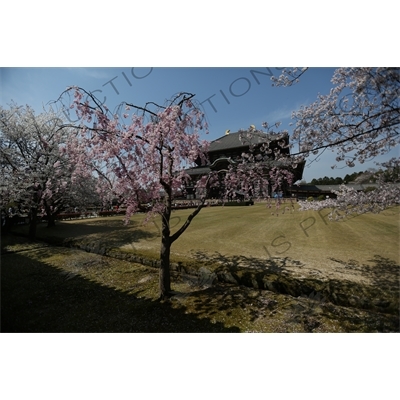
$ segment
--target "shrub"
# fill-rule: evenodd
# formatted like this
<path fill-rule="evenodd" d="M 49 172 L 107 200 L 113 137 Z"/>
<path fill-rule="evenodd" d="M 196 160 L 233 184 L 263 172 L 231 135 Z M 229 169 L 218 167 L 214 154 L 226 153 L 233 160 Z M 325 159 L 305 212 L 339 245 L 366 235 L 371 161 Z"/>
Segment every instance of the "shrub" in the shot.
<path fill-rule="evenodd" d="M 70 213 L 63 213 L 57 214 L 55 218 L 56 220 L 60 220 L 75 219 L 80 218 L 81 214 L 81 213 L 72 212 Z M 43 219 L 47 219 L 47 216 L 44 216 Z"/>
<path fill-rule="evenodd" d="M 249 201 L 230 201 L 223 204 L 225 206 L 245 206 L 254 205 L 254 202 L 251 200 L 247 200 Z"/>
<path fill-rule="evenodd" d="M 100 216 L 109 216 L 120 215 L 124 215 L 126 211 L 124 210 L 113 210 L 111 211 L 101 211 L 97 214 Z"/>

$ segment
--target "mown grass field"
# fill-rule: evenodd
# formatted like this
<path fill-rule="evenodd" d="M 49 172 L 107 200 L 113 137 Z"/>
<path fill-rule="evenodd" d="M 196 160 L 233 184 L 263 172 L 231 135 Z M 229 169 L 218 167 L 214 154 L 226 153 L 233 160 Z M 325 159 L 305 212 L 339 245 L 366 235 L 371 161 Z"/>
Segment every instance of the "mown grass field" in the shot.
<path fill-rule="evenodd" d="M 301 264 L 304 273 L 308 272 L 333 277 L 349 271 L 344 270 L 343 265 L 352 264 L 375 266 L 377 259 L 386 259 L 396 264 L 400 263 L 399 239 L 400 225 L 399 207 L 378 214 L 367 214 L 345 219 L 339 222 L 330 221 L 327 216 L 328 211 L 285 212 L 281 211 L 277 214 L 274 209 L 268 209 L 264 203 L 257 203 L 253 206 L 243 207 L 220 207 L 204 208 L 181 237 L 172 245 L 172 260 L 194 260 L 203 259 L 225 261 L 234 258 L 245 263 L 247 259 L 260 260 L 274 260 L 289 263 L 293 266 Z M 62 222 L 50 230 L 43 225 L 38 229 L 38 237 L 54 240 L 72 239 L 87 242 L 99 241 L 108 248 L 117 248 L 155 258 L 159 255 L 161 222 L 158 217 L 143 225 L 144 214 L 138 214 L 132 217 L 129 225 L 125 226 L 122 217 L 110 217 Z M 178 210 L 173 212 L 171 223 L 172 231 L 176 230 L 185 220 L 192 210 Z M 349 274 L 350 279 L 361 279 L 361 277 Z"/>
<path fill-rule="evenodd" d="M 172 288 L 177 293 L 169 303 L 158 303 L 157 269 L 100 255 L 58 246 L 64 242 L 87 243 L 97 242 L 101 246 L 129 253 L 142 254 L 151 258 L 158 258 L 160 242 L 160 219 L 155 219 L 143 226 L 144 214 L 133 216 L 129 225 L 124 225 L 121 217 L 110 217 L 62 222 L 52 229 L 40 224 L 37 237 L 52 243 L 40 242 L 32 243 L 19 236 L 8 235 L 2 239 L 2 331 L 13 332 L 384 332 L 399 331 L 398 315 L 381 313 L 376 311 L 335 305 L 318 297 L 295 297 L 255 288 L 220 283 L 209 286 L 181 276 L 174 276 Z M 172 259 L 193 264 L 206 260 L 208 267 L 224 264 L 263 268 L 268 263 L 279 266 L 278 271 L 291 274 L 298 279 L 305 277 L 315 277 L 321 280 L 339 280 L 398 291 L 399 281 L 399 208 L 388 210 L 378 215 L 368 214 L 333 223 L 326 218 L 327 212 L 287 212 L 278 214 L 261 203 L 248 207 L 220 207 L 203 209 L 185 233 L 173 244 Z M 185 219 L 191 210 L 180 210 L 173 213 L 170 226 L 174 232 Z M 14 227 L 14 233 L 26 233 L 26 227 Z"/>

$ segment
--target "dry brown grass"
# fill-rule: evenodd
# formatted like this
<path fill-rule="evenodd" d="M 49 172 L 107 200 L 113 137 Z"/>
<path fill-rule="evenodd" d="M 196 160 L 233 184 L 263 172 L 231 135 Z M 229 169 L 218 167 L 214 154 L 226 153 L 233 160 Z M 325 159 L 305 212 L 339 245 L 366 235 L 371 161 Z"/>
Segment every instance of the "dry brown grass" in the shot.
<path fill-rule="evenodd" d="M 374 267 L 378 258 L 387 260 L 398 265 L 400 261 L 399 242 L 400 221 L 399 216 L 399 207 L 377 214 L 365 214 L 338 222 L 330 222 L 326 216 L 327 212 L 294 212 L 276 213 L 261 202 L 251 207 L 219 207 L 203 209 L 187 230 L 172 246 L 172 260 L 192 262 L 200 259 L 217 262 L 235 259 L 247 264 L 250 259 L 258 262 L 273 261 L 286 270 L 298 276 L 312 276 L 325 279 L 344 278 L 357 282 L 368 283 L 370 277 L 346 266 L 355 264 Z M 122 217 L 112 217 L 70 221 L 60 223 L 53 230 L 42 226 L 38 231 L 39 237 L 61 242 L 66 239 L 71 239 L 82 244 L 98 243 L 99 247 L 114 248 L 143 255 L 152 258 L 158 258 L 160 245 L 160 219 L 156 219 L 143 226 L 144 214 L 139 214 L 132 217 L 130 225 L 124 226 Z M 171 227 L 173 231 L 181 225 L 191 211 L 187 210 L 174 211 L 171 221 Z"/>

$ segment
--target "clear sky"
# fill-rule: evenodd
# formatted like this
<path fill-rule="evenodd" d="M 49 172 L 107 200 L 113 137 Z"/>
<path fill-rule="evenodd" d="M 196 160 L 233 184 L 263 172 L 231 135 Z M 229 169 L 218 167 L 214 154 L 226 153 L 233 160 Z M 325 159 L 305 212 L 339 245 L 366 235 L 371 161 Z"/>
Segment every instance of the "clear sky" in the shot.
<path fill-rule="evenodd" d="M 1 94 L 0 105 L 7 106 L 12 100 L 20 105 L 32 105 L 38 113 L 51 101 L 57 99 L 66 87 L 76 85 L 92 92 L 111 109 L 125 101 L 141 106 L 150 101 L 162 104 L 178 92 L 184 91 L 194 93 L 204 109 L 209 125 L 209 134 L 205 139 L 212 140 L 222 136 L 228 128 L 233 132 L 254 124 L 257 128 L 262 129 L 261 123 L 266 121 L 270 124 L 281 121 L 281 127 L 290 131 L 291 113 L 298 108 L 315 100 L 318 94 L 327 94 L 330 88 L 334 68 L 311 68 L 302 78 L 299 84 L 287 88 L 271 86 L 271 75 L 278 76 L 280 72 L 280 67 L 216 68 L 157 68 L 133 67 L 109 68 L 72 68 L 0 68 Z M 303 177 L 306 181 L 325 176 L 341 176 L 375 166 L 371 163 L 353 167 L 333 170 L 329 167 L 334 164 L 334 154 L 326 151 L 317 162 L 310 163 L 306 166 Z"/>

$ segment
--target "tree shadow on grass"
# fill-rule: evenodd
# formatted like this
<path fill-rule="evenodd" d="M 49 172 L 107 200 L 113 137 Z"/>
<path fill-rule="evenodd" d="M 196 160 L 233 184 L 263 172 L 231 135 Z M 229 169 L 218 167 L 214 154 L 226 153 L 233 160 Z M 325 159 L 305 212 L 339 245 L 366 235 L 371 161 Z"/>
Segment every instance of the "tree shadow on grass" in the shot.
<path fill-rule="evenodd" d="M 364 264 L 352 259 L 346 261 L 335 258 L 329 258 L 333 261 L 337 262 L 345 268 L 359 272 L 362 276 L 366 278 L 374 285 L 383 288 L 393 289 L 399 293 L 400 291 L 400 265 L 388 258 L 376 255 L 371 259 L 367 261 L 372 264 Z"/>
<path fill-rule="evenodd" d="M 145 228 L 144 229 L 142 224 L 136 221 L 132 221 L 127 225 L 124 224 L 123 218 L 119 219 L 104 218 L 100 220 L 96 219 L 91 219 L 68 222 L 59 222 L 53 227 L 48 228 L 46 225 L 40 225 L 37 230 L 37 238 L 55 245 L 65 245 L 82 247 L 89 246 L 99 248 L 113 248 L 131 244 L 134 248 L 134 244 L 142 240 L 153 241 L 161 237 L 156 225 L 156 232 L 152 232 Z M 27 227 L 21 227 L 17 230 L 13 230 L 17 234 L 27 235 Z"/>
<path fill-rule="evenodd" d="M 190 293 L 187 298 L 183 298 L 183 302 L 190 300 L 197 312 L 201 314 L 206 314 L 212 316 L 218 312 L 224 313 L 228 318 L 237 315 L 241 310 L 246 312 L 249 322 L 254 322 L 262 315 L 264 315 L 267 310 L 271 311 L 276 309 L 277 302 L 275 299 L 276 295 L 271 292 L 262 291 L 243 286 L 220 283 L 211 287 L 202 290 L 198 290 Z"/>
<path fill-rule="evenodd" d="M 161 227 L 157 221 L 153 219 L 149 220 L 146 224 L 131 220 L 126 225 L 123 218 L 117 220 L 104 218 L 99 220 L 87 220 L 83 223 L 73 224 L 76 229 L 72 230 L 73 236 L 79 240 L 86 240 L 97 241 L 100 246 L 113 247 L 118 247 L 127 245 L 131 245 L 132 249 L 135 250 L 135 243 L 144 240 L 151 242 L 161 240 Z M 170 220 L 170 229 L 175 228 L 181 221 L 180 216 L 173 216 Z M 64 225 L 63 230 L 66 229 Z"/>
<path fill-rule="evenodd" d="M 286 257 L 271 257 L 264 259 L 245 256 L 226 256 L 219 253 L 208 254 L 203 252 L 195 252 L 195 258 L 201 262 L 216 263 L 221 266 L 214 271 L 220 281 L 235 284 L 233 285 L 220 284 L 206 290 L 217 293 L 211 297 L 210 302 L 217 302 L 219 311 L 226 312 L 228 316 L 232 314 L 233 310 L 246 310 L 247 317 L 252 324 L 266 315 L 272 315 L 276 313 L 278 308 L 286 307 L 285 303 L 291 303 L 294 297 L 306 294 L 312 296 L 315 292 L 315 288 L 301 283 L 295 279 L 290 278 L 292 271 L 300 269 L 305 266 L 302 262 Z M 205 313 L 213 313 L 212 308 L 216 309 L 215 305 L 201 301 L 202 291 L 190 294 L 198 310 Z M 287 327 L 281 325 L 278 331 L 285 332 Z"/>
<path fill-rule="evenodd" d="M 240 332 L 237 327 L 227 328 L 221 323 L 213 323 L 207 318 L 200 319 L 193 315 L 185 313 L 185 308 L 174 309 L 171 304 L 138 297 L 91 281 L 78 275 L 67 277 L 56 268 L 45 263 L 21 254 L 7 254 L 2 257 L 1 280 L 1 332 L 125 332 Z"/>
<path fill-rule="evenodd" d="M 357 307 L 361 309 L 372 310 L 398 315 L 400 286 L 400 267 L 393 261 L 376 255 L 371 261 L 374 265 L 365 265 L 353 260 L 346 262 L 333 259 L 347 268 L 355 269 L 356 274 L 368 278 L 368 283 L 355 282 L 345 279 L 322 279 L 317 276 L 303 275 L 302 270 L 303 264 L 287 257 L 279 259 L 273 258 L 263 260 L 250 257 L 238 256 L 228 257 L 217 253 L 210 256 L 203 253 L 195 253 L 198 261 L 218 263 L 220 266 L 214 269 L 213 273 L 219 281 L 245 286 L 251 288 L 271 291 L 280 294 L 296 297 L 305 297 L 315 301 L 314 296 L 319 296 L 336 305 L 348 307 Z"/>
<path fill-rule="evenodd" d="M 356 260 L 351 259 L 347 261 L 334 258 L 330 259 L 340 264 L 343 268 L 352 270 L 366 278 L 371 289 L 377 293 L 376 297 L 379 299 L 376 305 L 386 307 L 389 305 L 399 316 L 400 306 L 400 265 L 388 258 L 376 255 L 371 259 L 367 261 L 371 264 L 357 262 Z"/>
<path fill-rule="evenodd" d="M 265 259 L 246 256 L 239 256 L 237 255 L 227 256 L 217 252 L 210 254 L 200 251 L 194 252 L 194 258 L 199 261 L 209 263 L 217 263 L 223 266 L 228 267 L 235 271 L 244 268 L 255 270 L 259 270 L 277 273 L 287 272 L 291 272 L 291 267 L 300 268 L 305 265 L 300 262 L 301 261 L 294 260 L 288 257 L 284 257 L 280 258 L 276 257 L 270 257 Z"/>
<path fill-rule="evenodd" d="M 257 331 L 282 333 L 289 332 L 399 332 L 399 315 L 382 313 L 350 307 L 343 307 L 332 304 L 319 293 L 314 292 L 307 296 L 294 297 L 265 290 L 258 290 L 250 287 L 218 283 L 210 287 L 191 292 L 178 299 L 184 304 L 190 303 L 190 309 L 199 316 L 204 315 L 217 318 L 223 316 L 225 322 L 234 321 L 241 321 L 242 330 L 252 332 Z"/>
<path fill-rule="evenodd" d="M 226 256 L 219 253 L 215 253 L 210 255 L 202 252 L 197 252 L 194 256 L 197 260 L 206 263 L 219 264 L 220 266 L 213 270 L 219 281 L 243 285 L 257 289 L 264 289 L 271 290 L 275 292 L 297 296 L 304 293 L 309 294 L 315 289 L 308 288 L 304 284 L 300 291 L 296 284 L 296 280 L 291 277 L 293 270 L 301 269 L 304 265 L 300 261 L 294 260 L 288 257 L 263 259 L 245 256 Z"/>

